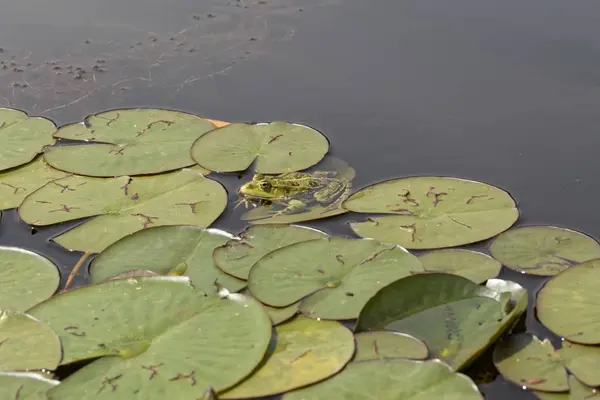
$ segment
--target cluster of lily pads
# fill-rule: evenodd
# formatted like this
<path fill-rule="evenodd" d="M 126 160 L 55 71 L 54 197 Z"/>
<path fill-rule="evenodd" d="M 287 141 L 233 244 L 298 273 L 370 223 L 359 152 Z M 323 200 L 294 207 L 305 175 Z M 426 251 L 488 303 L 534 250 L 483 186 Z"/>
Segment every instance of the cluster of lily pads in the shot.
<path fill-rule="evenodd" d="M 89 269 L 91 285 L 58 292 L 60 277 L 57 267 L 42 255 L 16 247 L 0 247 L 0 398 L 39 399 L 211 399 L 240 399 L 282 394 L 284 399 L 483 399 L 474 382 L 462 372 L 492 345 L 496 368 L 506 379 L 531 390 L 541 399 L 578 399 L 595 393 L 600 383 L 600 300 L 594 285 L 600 277 L 600 243 L 580 232 L 549 226 L 513 227 L 520 214 L 510 194 L 489 184 L 448 177 L 408 177 L 377 183 L 350 194 L 331 215 L 350 212 L 369 215 L 350 225 L 359 238 L 334 236 L 310 227 L 282 223 L 316 218 L 314 213 L 263 219 L 237 235 L 209 227 L 227 207 L 226 188 L 206 175 L 249 169 L 266 175 L 305 170 L 319 163 L 330 149 L 328 139 L 312 128 L 291 123 L 231 124 L 174 111 L 147 109 L 114 110 L 89 117 L 84 122 L 56 128 L 51 121 L 9 109 L 0 109 L 0 209 L 18 208 L 19 216 L 33 227 L 89 218 L 51 240 L 66 249 L 94 256 Z M 552 276 L 538 294 L 535 309 L 540 322 L 564 340 L 560 349 L 527 333 L 510 334 L 528 307 L 528 292 L 517 283 L 497 278 L 503 265 L 525 274 Z M 489 254 L 457 247 L 490 239 Z M 59 382 L 54 372 L 61 367 L 76 365 L 75 371 Z"/>

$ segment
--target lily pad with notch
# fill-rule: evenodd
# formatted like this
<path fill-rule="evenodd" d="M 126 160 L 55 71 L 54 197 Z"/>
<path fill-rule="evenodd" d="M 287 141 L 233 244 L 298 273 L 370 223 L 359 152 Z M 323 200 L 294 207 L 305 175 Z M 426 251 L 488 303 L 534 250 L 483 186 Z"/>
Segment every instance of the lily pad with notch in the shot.
<path fill-rule="evenodd" d="M 401 358 L 419 360 L 423 360 L 428 358 L 429 351 L 426 344 L 420 340 L 410 335 L 404 333 L 385 331 L 373 331 L 369 332 L 356 333 L 355 338 L 357 347 L 355 356 L 352 362 L 375 360 L 394 358 Z"/>
<path fill-rule="evenodd" d="M 59 384 L 59 381 L 51 379 L 43 374 L 31 372 L 0 372 L 0 398 L 4 399 L 27 400 L 47 400 L 46 394 L 49 389 Z"/>
<path fill-rule="evenodd" d="M 375 216 L 361 222 L 351 223 L 351 227 L 355 233 L 362 237 L 371 238 L 385 242 L 396 243 L 408 249 L 431 249 L 457 246 L 482 241 L 508 229 L 517 221 L 519 214 L 515 201 L 508 193 L 499 188 L 484 183 L 449 177 L 411 177 L 389 180 L 364 188 L 353 194 L 343 203 L 343 207 L 350 211 L 365 213 L 381 213 L 393 215 Z"/>
<path fill-rule="evenodd" d="M 357 317 L 364 304 L 381 288 L 394 281 L 411 274 L 422 271 L 422 266 L 416 257 L 400 247 L 371 240 L 345 238 L 341 237 L 327 237 L 293 244 L 269 253 L 254 264 L 249 274 L 249 288 L 252 294 L 262 302 L 275 307 L 284 307 L 301 299 L 300 312 L 308 317 L 326 319 L 352 319 Z"/>
<path fill-rule="evenodd" d="M 219 172 L 234 172 L 246 170 L 253 162 L 256 173 L 275 174 L 302 170 L 310 167 L 322 160 L 329 148 L 329 143 L 326 137 L 319 132 L 309 127 L 298 124 L 282 122 L 254 124 L 233 123 L 224 127 L 214 130 L 195 141 L 191 149 L 192 158 L 201 166 L 209 170 Z"/>
<path fill-rule="evenodd" d="M 562 347 L 558 349 L 558 353 L 565 365 L 567 369 L 586 385 L 593 387 L 600 387 L 600 372 L 597 367 L 600 363 L 600 346 L 581 345 L 564 340 L 561 343 Z"/>
<path fill-rule="evenodd" d="M 496 277 L 501 270 L 502 264 L 488 255 L 480 252 L 463 249 L 441 249 L 427 252 L 418 256 L 425 270 L 431 272 L 441 272 L 450 273 L 468 278 L 476 283 L 482 283 L 489 279 Z"/>
<path fill-rule="evenodd" d="M 72 124 L 61 127 L 54 135 L 57 138 L 74 140 L 87 142 L 82 144 L 72 144 L 54 147 L 45 152 L 44 157 L 46 162 L 57 169 L 82 175 L 100 177 L 129 176 L 165 172 L 195 165 L 189 154 L 189 149 L 194 141 L 207 132 L 217 128 L 211 122 L 194 115 L 175 111 L 156 109 L 121 109 L 104 112 L 87 117 L 85 122 Z"/>
<path fill-rule="evenodd" d="M 99 252 L 123 237 L 140 230 L 155 226 L 184 224 L 206 227 L 216 220 L 226 207 L 227 193 L 221 184 L 205 177 L 195 167 L 170 173 L 144 177 L 95 178 L 91 177 L 72 176 L 50 182 L 27 197 L 19 208 L 19 215 L 25 222 L 35 226 L 44 226 L 87 217 L 95 217 L 52 239 L 56 243 L 68 249 L 92 253 Z"/>
<path fill-rule="evenodd" d="M 568 378 L 569 388 L 569 392 L 545 392 L 533 390 L 532 391 L 539 400 L 575 400 L 592 399 L 597 396 L 598 391 L 597 388 L 587 386 L 581 382 L 574 376 L 570 375 Z"/>
<path fill-rule="evenodd" d="M 24 112 L 18 110 L 5 108 L 0 108 L 0 171 L 4 171 L 27 163 L 34 159 L 35 156 L 43 151 L 44 147 L 54 144 L 55 140 L 52 135 L 56 130 L 56 125 L 51 121 L 45 118 L 39 117 L 30 117 Z"/>
<path fill-rule="evenodd" d="M 555 275 L 579 263 L 600 257 L 600 244 L 594 239 L 582 233 L 568 229 L 549 226 L 526 226 L 512 229 L 505 232 L 494 239 L 489 246 L 492 256 L 506 266 L 517 271 L 535 275 Z"/>

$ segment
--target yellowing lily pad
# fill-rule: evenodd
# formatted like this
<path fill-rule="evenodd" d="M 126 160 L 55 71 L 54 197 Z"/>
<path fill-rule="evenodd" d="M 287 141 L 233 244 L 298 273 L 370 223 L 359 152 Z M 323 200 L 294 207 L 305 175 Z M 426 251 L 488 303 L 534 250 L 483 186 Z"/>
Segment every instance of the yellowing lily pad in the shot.
<path fill-rule="evenodd" d="M 418 339 L 410 335 L 398 332 L 379 331 L 357 333 L 355 337 L 357 348 L 353 362 L 361 361 L 376 360 L 391 358 L 402 358 L 419 360 L 423 360 L 428 357 L 429 351 L 425 343 Z"/>
<path fill-rule="evenodd" d="M 489 279 L 497 276 L 501 270 L 502 264 L 491 257 L 483 253 L 469 250 L 459 249 L 445 249 L 431 251 L 420 255 L 419 258 L 425 270 L 431 272 L 441 272 L 454 274 L 465 277 L 476 283 L 482 283 Z"/>
<path fill-rule="evenodd" d="M 267 355 L 266 362 L 250 377 L 232 389 L 220 395 L 221 399 L 255 398 L 284 392 L 314 383 L 327 378 L 339 372 L 352 357 L 355 349 L 354 339 L 352 333 L 340 323 L 333 321 L 319 321 L 299 316 L 293 320 L 278 326 L 276 330 L 276 346 L 271 353 Z"/>
<path fill-rule="evenodd" d="M 205 177 L 196 169 L 184 169 L 173 173 L 142 177 L 130 177 L 126 176 L 108 179 L 73 176 L 50 182 L 27 197 L 19 208 L 19 214 L 24 221 L 35 226 L 44 226 L 91 216 L 98 216 L 54 238 L 53 241 L 66 248 L 90 253 L 99 252 L 126 235 L 154 226 L 187 224 L 208 227 L 224 211 L 227 200 L 227 193 L 221 184 Z"/>
<path fill-rule="evenodd" d="M 366 213 L 385 213 L 394 215 L 371 217 L 365 221 L 352 223 L 351 226 L 355 233 L 362 237 L 375 239 L 383 242 L 396 243 L 408 249 L 429 249 L 458 246 L 475 242 L 490 238 L 507 229 L 515 223 L 519 215 L 515 201 L 508 193 L 496 187 L 483 183 L 448 177 L 411 177 L 390 180 L 367 187 L 353 194 L 343 203 L 343 207 L 351 211 Z"/>
<path fill-rule="evenodd" d="M 0 399 L 23 400 L 47 400 L 46 392 L 51 388 L 59 384 L 59 381 L 50 379 L 42 374 L 27 372 L 0 372 Z"/>
<path fill-rule="evenodd" d="M 527 226 L 512 229 L 496 237 L 490 245 L 490 251 L 493 257 L 508 267 L 517 271 L 537 275 L 554 275 L 579 263 L 600 257 L 600 244 L 594 239 L 577 231 L 549 226 Z"/>
<path fill-rule="evenodd" d="M 252 294 L 262 302 L 272 306 L 283 307 L 302 299 L 300 306 L 300 312 L 313 318 L 330 319 L 352 319 L 357 317 L 364 304 L 381 288 L 388 284 L 412 273 L 422 271 L 421 265 L 416 257 L 399 247 L 370 240 L 353 239 L 338 237 L 329 237 L 296 243 L 268 253 L 253 265 L 249 277 L 249 288 Z"/>
<path fill-rule="evenodd" d="M 585 384 L 594 387 L 600 386 L 600 372 L 597 367 L 600 365 L 600 346 L 579 345 L 579 344 L 562 341 L 562 347 L 557 351 L 560 357 L 569 371 Z"/>
<path fill-rule="evenodd" d="M 273 123 L 252 125 L 239 123 L 234 123 L 215 130 L 196 140 L 191 149 L 192 158 L 201 166 L 212 171 L 221 172 L 233 172 L 246 170 L 254 161 L 256 172 L 271 174 L 302 170 L 317 164 L 325 155 L 329 148 L 329 143 L 326 137 L 314 129 L 302 125 L 282 122 L 271 122 Z"/>
<path fill-rule="evenodd" d="M 30 162 L 38 154 L 42 152 L 43 148 L 54 143 L 53 133 L 57 130 L 54 123 L 47 119 L 39 117 L 30 117 L 25 113 L 19 110 L 4 108 L 0 108 L 0 172 Z"/>

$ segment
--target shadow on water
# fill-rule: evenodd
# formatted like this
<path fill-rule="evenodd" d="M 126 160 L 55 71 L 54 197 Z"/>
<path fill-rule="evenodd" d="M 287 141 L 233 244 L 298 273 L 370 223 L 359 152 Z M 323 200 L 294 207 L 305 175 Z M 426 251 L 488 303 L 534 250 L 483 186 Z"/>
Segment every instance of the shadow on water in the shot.
<path fill-rule="evenodd" d="M 23 0 L 3 3 L 0 15 L 0 105 L 21 108 L 32 114 L 49 117 L 59 124 L 81 120 L 87 115 L 111 108 L 148 106 L 183 110 L 207 117 L 233 121 L 293 121 L 315 127 L 331 138 L 332 153 L 356 168 L 355 189 L 392 177 L 433 174 L 456 176 L 492 183 L 509 191 L 519 202 L 522 224 L 544 223 L 570 227 L 600 238 L 600 215 L 597 211 L 597 187 L 600 105 L 600 3 L 574 0 L 566 8 L 560 0 L 508 0 L 500 2 L 411 0 L 407 1 L 384 0 L 374 3 L 355 0 L 319 1 L 300 0 L 119 1 L 63 0 Z M 69 226 L 32 229 L 20 221 L 15 211 L 7 211 L 0 225 L 0 244 L 20 246 L 45 254 L 60 266 L 62 283 L 82 254 L 65 251 L 47 240 Z M 500 278 L 518 281 L 530 291 L 530 304 L 524 328 L 541 337 L 554 337 L 534 319 L 534 295 L 546 279 L 526 276 L 503 268 Z M 528 399 L 534 396 L 501 379 L 481 386 L 487 399 Z M 337 234 L 352 235 L 346 222 L 360 217 L 348 214 L 306 224 Z M 230 207 L 214 226 L 238 233 L 246 226 Z M 250 177 L 225 174 L 216 177 L 228 188 L 232 200 L 241 181 Z M 74 284 L 86 283 L 84 267 Z"/>

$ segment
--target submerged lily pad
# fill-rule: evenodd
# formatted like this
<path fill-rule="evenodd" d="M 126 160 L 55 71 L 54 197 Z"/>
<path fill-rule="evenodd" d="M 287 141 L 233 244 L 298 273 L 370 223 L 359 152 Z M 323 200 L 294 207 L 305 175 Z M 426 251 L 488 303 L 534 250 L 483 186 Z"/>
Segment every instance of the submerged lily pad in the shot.
<path fill-rule="evenodd" d="M 165 174 L 143 177 L 124 177 L 106 179 L 72 176 L 51 182 L 47 184 L 27 197 L 19 208 L 19 214 L 24 221 L 35 226 L 44 226 L 91 216 L 98 216 L 54 238 L 53 241 L 68 249 L 92 253 L 101 251 L 121 238 L 134 232 L 154 226 L 187 224 L 207 227 L 224 211 L 228 196 L 222 185 L 215 181 L 204 177 L 196 168 Z"/>
<path fill-rule="evenodd" d="M 398 359 L 382 360 L 351 363 L 340 373 L 331 378 L 311 386 L 287 393 L 283 396 L 283 400 L 343 400 L 400 399 L 423 400 L 437 399 L 452 400 L 483 400 L 483 396 L 479 392 L 476 385 L 467 376 L 454 372 L 445 364 L 437 360 L 425 361 L 415 361 Z"/>
<path fill-rule="evenodd" d="M 253 265 L 249 277 L 249 288 L 252 294 L 263 303 L 282 308 L 301 299 L 300 310 L 303 314 L 314 318 L 329 319 L 352 319 L 357 317 L 364 304 L 382 287 L 414 272 L 422 271 L 421 265 L 416 257 L 399 247 L 370 240 L 353 239 L 338 237 L 327 237 L 293 244 L 269 253 Z"/>
<path fill-rule="evenodd" d="M 597 368 L 600 364 L 600 346 L 588 346 L 571 343 L 567 341 L 562 341 L 562 347 L 557 351 L 568 370 L 586 385 L 595 387 L 600 386 L 600 370 Z"/>
<path fill-rule="evenodd" d="M 102 357 L 74 373 L 50 392 L 50 398 L 65 400 L 87 398 L 93 394 L 98 399 L 119 397 L 123 398 L 164 399 L 165 393 L 174 398 L 192 398 L 209 386 L 220 392 L 234 385 L 250 373 L 262 359 L 271 336 L 271 321 L 261 306 L 254 300 L 239 294 L 230 294 L 224 299 L 215 295 L 205 295 L 191 287 L 187 277 L 151 277 L 109 281 L 69 291 L 56 296 L 30 310 L 31 315 L 49 324 L 60 336 L 64 348 L 63 364 L 98 357 Z"/>
<path fill-rule="evenodd" d="M 600 259 L 595 259 L 583 263 L 562 272 L 548 281 L 538 294 L 536 310 L 539 320 L 554 333 L 572 342 L 587 344 L 600 344 L 600 292 L 597 287 L 600 277 Z"/>
<path fill-rule="evenodd" d="M 281 122 L 251 125 L 240 123 L 236 123 L 214 130 L 195 141 L 191 149 L 192 158 L 201 166 L 212 171 L 221 172 L 233 172 L 245 170 L 255 161 L 255 172 L 271 174 L 303 170 L 317 164 L 325 155 L 329 148 L 329 143 L 326 137 L 316 130 L 303 125 Z"/>
<path fill-rule="evenodd" d="M 52 135 L 56 130 L 55 124 L 50 120 L 40 117 L 29 117 L 26 113 L 14 109 L 0 108 L 0 171 L 10 169 L 29 162 L 48 145 L 52 145 L 55 141 Z"/>
<path fill-rule="evenodd" d="M 39 370 L 45 369 L 54 370 L 60 362 L 62 355 L 61 343 L 58 337 L 49 326 L 25 314 L 9 311 L 0 311 L 0 371 Z"/>
<path fill-rule="evenodd" d="M 476 283 L 482 283 L 491 278 L 495 277 L 499 274 L 502 264 L 486 254 L 474 251 L 461 249 L 444 249 L 442 250 L 436 250 L 425 253 L 419 256 L 419 258 L 425 270 L 431 272 L 442 272 L 449 273 L 465 277 Z"/>
<path fill-rule="evenodd" d="M 509 230 L 495 238 L 490 245 L 490 251 L 493 257 L 508 267 L 517 271 L 537 275 L 554 275 L 579 263 L 600 257 L 600 244 L 592 238 L 579 232 L 567 229 L 549 226 L 527 226 Z"/>
<path fill-rule="evenodd" d="M 84 122 L 67 125 L 60 128 L 54 136 L 59 138 L 84 141 L 89 143 L 53 147 L 43 154 L 45 161 L 55 168 L 87 176 L 106 177 L 147 174 L 170 171 L 195 164 L 188 153 L 192 143 L 199 137 L 216 127 L 210 122 L 194 115 L 169 110 L 149 109 L 122 109 L 104 112 L 90 116 Z"/>
<path fill-rule="evenodd" d="M 19 206 L 25 198 L 29 194 L 51 181 L 68 176 L 65 172 L 57 170 L 47 165 L 43 160 L 42 156 L 39 156 L 31 162 L 20 167 L 5 171 L 0 173 L 0 210 L 5 209 L 15 208 Z"/>
<path fill-rule="evenodd" d="M 366 213 L 378 213 L 395 214 L 389 216 L 371 217 L 367 221 L 351 223 L 351 228 L 360 236 L 397 244 L 409 249 L 428 249 L 450 247 L 467 244 L 490 238 L 507 229 L 515 223 L 519 215 L 515 202 L 508 193 L 496 187 L 483 183 L 448 177 L 411 177 L 390 180 L 367 187 L 353 194 L 343 203 L 343 207 L 351 211 Z"/>
<path fill-rule="evenodd" d="M 0 399 L 28 400 L 47 400 L 46 392 L 51 388 L 59 384 L 59 381 L 50 379 L 41 374 L 29 372 L 0 372 Z"/>
<path fill-rule="evenodd" d="M 299 316 L 293 320 L 277 327 L 276 346 L 267 356 L 266 361 L 256 372 L 244 381 L 230 390 L 220 395 L 220 399 L 256 398 L 281 393 L 314 383 L 327 378 L 339 372 L 353 356 L 355 349 L 353 334 L 345 327 L 336 321 L 319 321 Z"/>
<path fill-rule="evenodd" d="M 542 342 L 535 336 L 528 334 L 519 334 L 510 336 L 499 342 L 494 351 L 494 364 L 501 374 L 507 379 L 521 386 L 525 386 L 532 389 L 551 392 L 560 392 L 569 390 L 566 371 L 561 359 L 555 351 L 553 345 L 546 339 Z"/>
<path fill-rule="evenodd" d="M 429 351 L 425 343 L 418 339 L 410 335 L 402 333 L 385 331 L 361 332 L 355 335 L 356 345 L 357 347 L 355 356 L 353 361 L 360 361 L 377 360 L 391 358 L 402 358 L 419 360 L 423 360 L 428 357 Z"/>
<path fill-rule="evenodd" d="M 112 276 L 128 271 L 139 269 L 149 270 L 162 275 L 172 274 L 189 276 L 193 286 L 207 292 L 213 291 L 215 281 L 235 293 L 245 286 L 246 282 L 225 274 L 215 266 L 212 257 L 213 250 L 230 240 L 234 240 L 232 235 L 220 230 L 206 229 L 194 226 L 162 226 L 145 229 L 123 238 L 111 245 L 92 261 L 90 268 L 90 274 L 93 282 L 100 282 Z"/>
<path fill-rule="evenodd" d="M 271 251 L 296 243 L 304 241 L 326 237 L 326 233 L 312 228 L 300 226 L 276 225 L 272 226 L 254 226 L 239 234 L 239 239 L 230 240 L 224 245 L 215 249 L 213 253 L 214 261 L 219 268 L 228 274 L 241 279 L 247 280 L 251 268 L 255 262 Z"/>
<path fill-rule="evenodd" d="M 40 302 L 45 300 L 54 294 L 59 285 L 60 277 L 57 267 L 48 259 L 36 253 L 21 248 L 0 246 L 0 310 L 25 311 Z"/>

